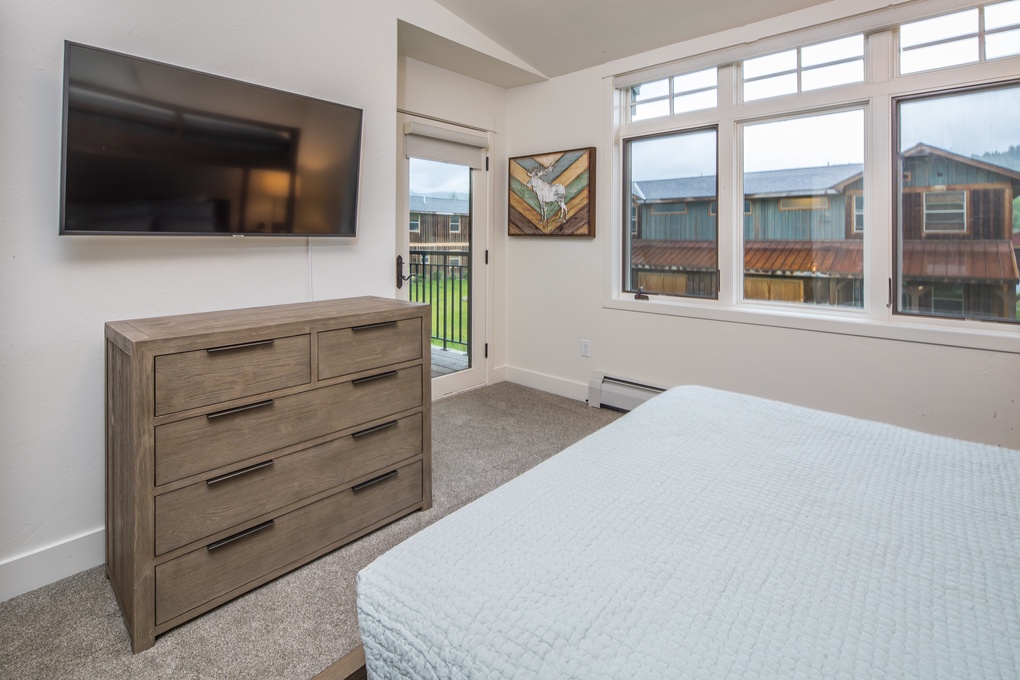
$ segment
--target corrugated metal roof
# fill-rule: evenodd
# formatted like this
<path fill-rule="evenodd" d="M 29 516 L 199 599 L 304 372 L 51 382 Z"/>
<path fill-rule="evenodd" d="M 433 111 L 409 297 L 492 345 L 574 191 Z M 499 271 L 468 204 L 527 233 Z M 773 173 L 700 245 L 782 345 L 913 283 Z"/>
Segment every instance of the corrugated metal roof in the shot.
<path fill-rule="evenodd" d="M 470 202 L 466 199 L 452 198 L 443 198 L 410 194 L 410 203 L 409 211 L 417 213 L 434 213 L 460 215 L 469 215 Z"/>
<path fill-rule="evenodd" d="M 752 241 L 745 243 L 744 269 L 746 273 L 760 273 L 774 275 L 805 276 L 820 276 L 840 278 L 860 278 L 863 272 L 862 242 L 858 240 L 852 241 Z"/>
<path fill-rule="evenodd" d="M 1016 259 L 1010 241 L 924 240 L 904 242 L 903 247 L 903 271 L 906 279 L 989 283 L 1020 282 Z M 863 244 L 861 240 L 842 241 L 749 241 L 745 243 L 744 268 L 745 273 L 794 276 L 860 277 L 862 273 Z M 634 240 L 631 244 L 631 263 L 636 268 L 670 271 L 714 271 L 717 267 L 715 241 Z"/>
<path fill-rule="evenodd" d="M 838 165 L 789 169 L 747 173 L 744 177 L 744 193 L 749 198 L 773 196 L 814 195 L 825 193 L 839 193 L 845 185 L 863 172 L 863 164 Z M 716 194 L 716 176 L 708 176 L 638 181 L 634 183 L 634 193 L 649 201 L 660 200 L 684 200 L 713 198 Z"/>
<path fill-rule="evenodd" d="M 717 249 L 715 241 L 644 240 L 635 239 L 631 243 L 631 258 L 632 266 L 645 269 L 691 271 L 715 271 L 717 267 Z"/>
<path fill-rule="evenodd" d="M 902 245 L 903 259 L 903 270 L 906 277 L 936 281 L 991 282 L 1020 282 L 1020 276 L 1011 241 L 1002 240 L 967 241 L 949 240 L 929 240 L 907 240 Z"/>

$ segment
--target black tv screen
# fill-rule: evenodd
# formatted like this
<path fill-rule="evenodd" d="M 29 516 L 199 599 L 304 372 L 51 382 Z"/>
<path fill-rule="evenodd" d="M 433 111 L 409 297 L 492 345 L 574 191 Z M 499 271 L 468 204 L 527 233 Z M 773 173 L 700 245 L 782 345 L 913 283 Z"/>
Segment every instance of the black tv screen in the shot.
<path fill-rule="evenodd" d="M 201 235 L 356 236 L 362 117 L 360 109 L 69 42 L 65 47 L 60 234 L 176 234 Z"/>

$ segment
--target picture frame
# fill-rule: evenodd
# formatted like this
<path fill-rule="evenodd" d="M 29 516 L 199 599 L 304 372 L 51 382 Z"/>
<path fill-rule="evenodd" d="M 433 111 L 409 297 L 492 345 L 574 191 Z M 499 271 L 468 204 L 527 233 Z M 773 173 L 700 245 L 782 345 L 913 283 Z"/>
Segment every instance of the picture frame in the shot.
<path fill-rule="evenodd" d="M 508 236 L 534 236 L 595 238 L 595 146 L 509 158 L 508 221 Z"/>

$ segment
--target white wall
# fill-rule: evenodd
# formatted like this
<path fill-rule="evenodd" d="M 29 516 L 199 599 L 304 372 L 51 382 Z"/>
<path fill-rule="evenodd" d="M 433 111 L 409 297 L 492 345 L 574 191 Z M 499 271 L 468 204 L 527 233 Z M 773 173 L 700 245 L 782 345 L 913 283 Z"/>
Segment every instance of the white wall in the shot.
<path fill-rule="evenodd" d="M 267 0 L 83 0 L 5 3 L 0 11 L 0 484 L 0 600 L 103 562 L 104 436 L 103 323 L 110 320 L 370 294 L 393 297 L 395 138 L 397 99 L 397 18 L 419 21 L 477 49 L 499 48 L 431 0 L 299 0 L 284 3 Z M 60 237 L 57 233 L 63 40 L 75 41 L 364 108 L 365 118 L 360 203 L 360 235 L 357 241 L 154 237 Z M 503 117 L 502 100 L 490 116 Z"/>
<path fill-rule="evenodd" d="M 662 386 L 694 383 L 782 400 L 958 438 L 1020 448 L 1020 354 L 977 350 L 609 309 L 603 306 L 608 266 L 621 267 L 616 257 L 607 256 L 612 229 L 619 218 L 611 213 L 613 159 L 604 75 L 615 72 L 610 64 L 508 91 L 508 153 L 509 157 L 588 146 L 597 146 L 597 238 L 593 240 L 509 238 L 506 251 L 507 376 L 510 380 L 579 399 L 586 398 L 586 383 L 594 371 Z M 751 27 L 737 39 L 698 39 L 702 46 L 726 44 L 766 34 Z M 619 63 L 620 72 L 655 64 L 655 55 Z M 699 48 L 676 47 L 657 53 L 672 60 Z M 591 340 L 592 358 L 580 357 L 580 339 Z"/>

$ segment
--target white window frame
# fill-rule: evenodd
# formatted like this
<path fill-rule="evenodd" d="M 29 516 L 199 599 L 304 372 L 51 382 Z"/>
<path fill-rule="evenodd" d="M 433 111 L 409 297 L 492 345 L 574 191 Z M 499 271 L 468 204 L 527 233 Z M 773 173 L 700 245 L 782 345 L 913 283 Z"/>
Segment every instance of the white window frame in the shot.
<path fill-rule="evenodd" d="M 716 83 L 711 86 L 701 86 L 680 90 L 676 90 L 676 80 L 698 75 L 702 72 L 711 69 L 698 69 L 684 73 L 673 74 L 664 78 L 654 78 L 638 83 L 633 83 L 630 87 L 653 84 L 662 81 L 666 81 L 667 87 L 666 93 L 662 95 L 628 103 L 627 116 L 628 120 L 632 119 L 638 106 L 653 104 L 659 102 L 666 104 L 667 111 L 659 115 L 643 119 L 647 120 L 683 114 L 689 111 L 676 112 L 678 100 L 684 99 L 707 93 L 715 93 L 718 103 L 718 73 L 716 73 Z M 692 109 L 696 111 L 712 109 L 716 106 L 706 106 Z"/>
<path fill-rule="evenodd" d="M 746 216 L 753 214 L 753 204 L 751 199 L 744 198 L 743 215 Z M 709 208 L 709 216 L 717 216 L 718 208 L 718 201 L 711 201 Z"/>
<path fill-rule="evenodd" d="M 896 314 L 889 290 L 894 277 L 897 200 L 894 149 L 894 98 L 1020 80 L 1020 56 L 903 75 L 897 73 L 898 51 L 896 25 L 961 8 L 992 3 L 928 1 L 860 15 L 762 39 L 752 44 L 716 45 L 711 53 L 680 56 L 672 63 L 648 64 L 643 72 L 633 68 L 618 77 L 605 79 L 605 103 L 614 114 L 607 117 L 606 140 L 613 152 L 612 191 L 603 192 L 601 212 L 612 219 L 612 237 L 606 240 L 603 307 L 611 309 L 961 347 L 968 347 L 1020 354 L 1020 324 L 1001 323 Z M 864 253 L 864 305 L 860 310 L 742 300 L 743 238 L 740 126 L 745 123 L 849 109 L 865 108 L 865 178 L 861 193 L 869 195 L 862 214 L 869 229 L 862 233 Z M 624 139 L 713 126 L 718 127 L 718 174 L 720 183 L 718 209 L 719 297 L 714 300 L 649 294 L 646 301 L 623 291 L 624 252 L 621 201 L 627 200 L 621 185 Z M 860 32 L 865 32 L 865 82 L 746 102 L 738 101 L 741 60 Z M 630 84 L 697 70 L 714 64 L 719 67 L 719 103 L 715 109 L 629 123 L 625 88 Z"/>
<path fill-rule="evenodd" d="M 457 215 L 450 215 L 450 233 L 460 233 L 461 229 L 461 216 Z"/>
<path fill-rule="evenodd" d="M 947 66 L 937 66 L 930 69 L 918 69 L 906 72 L 912 74 L 943 68 L 951 68 L 967 64 L 974 64 L 996 59 L 1009 57 L 987 56 L 987 38 L 1007 33 L 1014 34 L 1020 28 L 1020 24 L 1014 24 L 990 29 L 986 28 L 984 8 L 991 5 L 1001 4 L 993 0 L 992 2 L 983 3 L 976 7 L 978 14 L 976 25 L 973 31 L 943 39 L 938 39 L 912 45 L 907 47 L 899 46 L 898 50 L 901 57 L 905 53 L 915 52 L 947 45 L 958 44 L 968 40 L 975 40 L 976 54 L 973 60 Z M 937 19 L 943 17 L 951 17 L 956 14 L 961 14 L 971 11 L 975 7 L 966 7 L 955 11 L 945 12 L 921 19 Z"/>
<path fill-rule="evenodd" d="M 777 52 L 756 57 L 760 59 L 771 57 L 777 57 L 789 54 L 793 54 L 793 62 L 792 67 L 755 76 L 744 75 L 741 86 L 742 98 L 750 101 L 770 98 L 780 96 L 790 96 L 800 93 L 861 82 L 857 80 L 811 87 L 805 85 L 804 75 L 818 72 L 825 69 L 862 62 L 862 71 L 866 61 L 866 54 L 834 59 L 829 61 L 805 65 L 803 51 L 809 49 L 827 44 L 836 41 L 829 40 L 809 45 L 800 45 Z M 745 95 L 748 85 L 776 80 L 785 76 L 792 76 L 793 91 L 786 93 L 765 94 L 759 97 L 749 98 Z M 845 39 L 856 38 L 863 38 L 861 33 L 846 36 Z"/>
<path fill-rule="evenodd" d="M 863 193 L 853 193 L 849 196 L 852 196 L 852 219 L 851 232 L 855 234 L 864 234 L 864 198 Z M 861 224 L 858 226 L 858 221 Z"/>
<path fill-rule="evenodd" d="M 409 228 L 409 232 L 414 233 L 420 233 L 421 217 L 421 213 L 415 212 L 410 213 Z"/>

